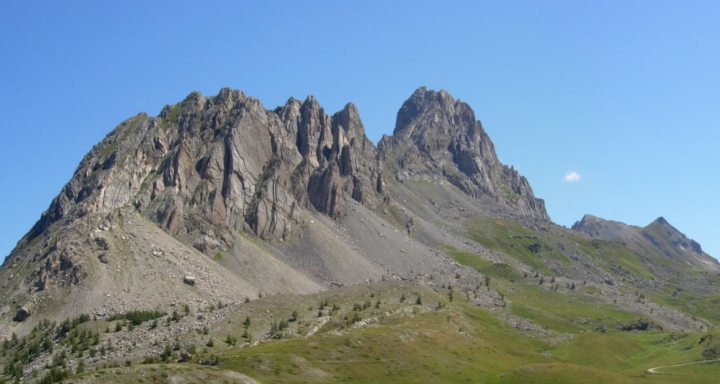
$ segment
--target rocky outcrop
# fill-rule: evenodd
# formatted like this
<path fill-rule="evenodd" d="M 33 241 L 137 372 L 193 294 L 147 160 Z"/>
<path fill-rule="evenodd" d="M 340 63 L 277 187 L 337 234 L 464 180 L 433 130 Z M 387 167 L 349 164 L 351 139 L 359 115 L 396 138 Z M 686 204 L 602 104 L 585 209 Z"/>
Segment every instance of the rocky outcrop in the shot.
<path fill-rule="evenodd" d="M 571 228 L 576 231 L 584 233 L 591 237 L 606 240 L 618 240 L 622 238 L 626 238 L 632 236 L 636 233 L 636 228 L 617 221 L 607 220 L 592 215 L 586 214 L 581 220 L 574 223 Z"/>
<path fill-rule="evenodd" d="M 492 142 L 475 116 L 473 111 L 467 104 L 455 99 L 443 90 L 436 92 L 423 87 L 416 90 L 402 106 L 398 113 L 393 137 L 384 136 L 379 145 L 379 149 L 385 158 L 393 158 L 397 163 L 399 170 L 398 180 L 402 181 L 405 173 L 418 174 L 429 173 L 436 177 L 443 177 L 472 197 L 489 196 L 525 215 L 549 220 L 543 200 L 535 198 L 528 181 L 513 168 L 502 164 L 497 157 Z"/>
<path fill-rule="evenodd" d="M 12 319 L 17 322 L 21 322 L 28 318 L 31 314 L 31 312 L 27 307 L 23 306 L 17 310 L 15 317 Z"/>
<path fill-rule="evenodd" d="M 518 214 L 547 219 L 543 201 L 535 198 L 526 179 L 497 160 L 493 145 L 471 108 L 442 91 L 419 89 L 401 107 L 393 137 L 384 137 L 378 148 L 367 138 L 357 107 L 351 103 L 330 116 L 312 95 L 302 101 L 291 98 L 283 105 L 268 111 L 259 100 L 227 87 L 211 98 L 194 91 L 178 104 L 165 106 L 156 118 L 142 113 L 122 122 L 85 156 L 71 178 L 5 263 L 28 265 L 18 292 L 54 294 L 53 287 L 70 291 L 88 281 L 122 274 L 136 239 L 125 238 L 123 226 L 134 216 L 149 220 L 179 242 L 217 260 L 236 249 L 244 232 L 268 241 L 284 241 L 303 229 L 308 212 L 315 211 L 342 222 L 354 200 L 371 210 L 390 203 L 390 186 L 384 175 L 390 168 L 406 172 L 426 172 L 447 180 L 475 199 L 489 196 Z M 132 256 L 133 263 L 144 256 L 162 258 L 168 255 L 152 246 Z M 415 236 L 418 229 L 411 215 L 401 219 L 408 236 Z"/>
<path fill-rule="evenodd" d="M 259 101 L 236 90 L 224 89 L 216 97 L 206 97 L 195 91 L 179 104 L 165 107 L 156 118 L 141 114 L 122 123 L 85 157 L 72 178 L 27 236 L 29 242 L 57 221 L 79 219 L 89 214 L 109 215 L 118 208 L 129 205 L 158 223 L 169 233 L 184 239 L 207 255 L 226 249 L 233 243 L 231 232 L 246 229 L 267 240 L 281 240 L 290 236 L 302 222 L 299 208 L 313 208 L 339 220 L 344 215 L 346 199 L 353 199 L 370 207 L 382 202 L 387 192 L 376 186 L 383 184 L 376 148 L 367 138 L 356 107 L 351 104 L 330 117 L 311 95 L 303 102 L 293 99 L 273 111 L 266 110 Z M 102 248 L 104 240 L 96 240 Z"/>

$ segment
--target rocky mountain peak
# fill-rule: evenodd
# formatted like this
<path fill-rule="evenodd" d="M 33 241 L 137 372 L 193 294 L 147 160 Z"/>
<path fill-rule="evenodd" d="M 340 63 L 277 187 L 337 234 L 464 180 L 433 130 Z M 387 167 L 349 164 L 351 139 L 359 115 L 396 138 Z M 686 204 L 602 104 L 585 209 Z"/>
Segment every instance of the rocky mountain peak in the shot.
<path fill-rule="evenodd" d="M 411 96 L 408 100 L 404 102 L 397 115 L 396 124 L 393 135 L 398 138 L 415 140 L 422 147 L 429 150 L 442 149 L 443 144 L 449 143 L 452 139 L 462 135 L 472 138 L 476 138 L 478 132 L 474 112 L 467 104 L 457 101 L 444 90 L 437 92 L 421 86 Z M 426 135 L 431 137 L 427 139 L 445 139 L 432 145 L 430 140 L 422 140 Z"/>
<path fill-rule="evenodd" d="M 652 224 L 665 225 L 670 225 L 666 219 L 663 217 L 661 216 L 654 220 Z"/>
<path fill-rule="evenodd" d="M 571 228 L 576 231 L 582 232 L 592 237 L 607 240 L 617 240 L 627 235 L 630 230 L 631 232 L 633 228 L 621 222 L 608 220 L 588 214 L 585 214 L 581 220 L 574 223 Z"/>
<path fill-rule="evenodd" d="M 689 238 L 670 224 L 664 217 L 660 217 L 645 227 L 632 226 L 621 222 L 608 220 L 590 215 L 586 215 L 573 225 L 572 229 L 598 239 L 618 241 L 628 244 L 632 244 L 634 252 L 641 257 L 647 257 L 652 254 L 661 255 L 673 261 L 689 265 L 702 270 L 720 270 L 720 265 L 717 260 L 704 253 L 699 243 Z"/>
<path fill-rule="evenodd" d="M 266 239 L 278 240 L 290 236 L 301 222 L 297 208 L 313 208 L 335 218 L 342 217 L 346 200 L 352 199 L 372 207 L 388 198 L 375 189 L 382 176 L 375 148 L 367 138 L 356 107 L 351 102 L 333 116 L 328 116 L 313 95 L 307 97 L 302 103 L 292 98 L 283 106 L 271 111 L 266 110 L 260 101 L 237 90 L 223 88 L 216 96 L 208 97 L 194 91 L 179 103 L 164 107 L 157 118 L 141 114 L 125 121 L 114 130 L 83 159 L 74 176 L 24 240 L 29 241 L 63 218 L 68 223 L 100 215 L 96 221 L 122 207 L 129 206 L 156 222 L 170 234 L 185 239 L 207 254 L 228 248 L 232 242 L 230 233 L 245 228 Z"/>
<path fill-rule="evenodd" d="M 646 237 L 652 241 L 657 242 L 659 238 L 663 238 L 670 242 L 677 249 L 691 252 L 697 255 L 703 255 L 704 253 L 700 244 L 693 240 L 688 238 L 686 235 L 678 230 L 673 226 L 663 217 L 659 217 L 650 224 L 644 228 L 644 233 Z"/>
<path fill-rule="evenodd" d="M 407 172 L 427 172 L 440 175 L 472 197 L 489 196 L 523 214 L 544 219 L 549 219 L 542 200 L 535 198 L 528 181 L 513 168 L 504 165 L 498 160 L 492 141 L 484 130 L 480 121 L 476 120 L 475 113 L 469 105 L 454 98 L 444 90 L 437 92 L 421 86 L 404 102 L 397 115 L 393 138 L 385 137 L 380 144 L 380 151 L 387 155 L 394 147 L 403 148 L 398 155 L 398 164 Z"/>
<path fill-rule="evenodd" d="M 215 97 L 192 92 L 180 102 L 165 106 L 156 118 L 142 113 L 121 123 L 86 155 L 74 174 L 29 233 L 18 244 L 8 260 L 34 260 L 23 284 L 40 292 L 51 286 L 75 286 L 94 276 L 91 268 L 109 264 L 112 258 L 103 244 L 130 240 L 110 238 L 97 242 L 93 235 L 107 232 L 126 221 L 144 220 L 156 226 L 165 235 L 208 256 L 231 252 L 241 241 L 242 233 L 280 243 L 308 227 L 308 217 L 318 213 L 342 222 L 354 201 L 372 210 L 391 203 L 385 172 L 390 169 L 428 175 L 450 182 L 472 198 L 490 197 L 512 213 L 548 220 L 543 201 L 534 197 L 528 181 L 512 168 L 499 163 L 490 140 L 469 106 L 445 92 L 418 88 L 400 110 L 394 137 L 385 137 L 377 149 L 368 138 L 357 107 L 351 103 L 330 116 L 312 95 L 302 101 L 292 98 L 273 110 L 267 110 L 259 100 L 233 89 L 223 88 Z"/>

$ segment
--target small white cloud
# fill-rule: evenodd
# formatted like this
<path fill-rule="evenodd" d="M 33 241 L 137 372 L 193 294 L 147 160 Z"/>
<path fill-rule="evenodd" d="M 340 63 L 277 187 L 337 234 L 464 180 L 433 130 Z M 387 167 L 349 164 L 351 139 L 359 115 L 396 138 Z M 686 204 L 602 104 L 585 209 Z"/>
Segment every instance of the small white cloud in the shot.
<path fill-rule="evenodd" d="M 564 179 L 568 182 L 576 182 L 580 181 L 581 177 L 580 174 L 574 171 L 568 171 L 565 175 Z"/>

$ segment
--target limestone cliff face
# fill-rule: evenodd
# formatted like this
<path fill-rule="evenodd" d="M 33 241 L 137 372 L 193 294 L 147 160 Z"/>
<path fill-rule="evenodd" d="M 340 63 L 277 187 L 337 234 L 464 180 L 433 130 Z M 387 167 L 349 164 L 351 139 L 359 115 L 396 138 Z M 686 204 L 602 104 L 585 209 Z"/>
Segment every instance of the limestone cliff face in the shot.
<path fill-rule="evenodd" d="M 141 114 L 122 123 L 85 157 L 72 178 L 25 239 L 30 241 L 54 223 L 62 220 L 71 221 L 92 214 L 108 215 L 118 208 L 129 205 L 156 222 L 169 234 L 185 239 L 207 254 L 230 247 L 232 231 L 249 230 L 266 240 L 281 240 L 290 236 L 301 221 L 297 210 L 311 207 L 334 218 L 343 217 L 347 198 L 372 207 L 385 198 L 375 187 L 382 181 L 376 149 L 367 138 L 356 108 L 352 104 L 330 117 L 311 95 L 303 102 L 293 99 L 273 111 L 267 111 L 259 101 L 236 90 L 223 89 L 216 97 L 206 97 L 195 91 L 177 105 L 165 107 L 157 118 Z"/>
<path fill-rule="evenodd" d="M 468 105 L 455 99 L 443 90 L 436 92 L 421 86 L 403 105 L 398 113 L 393 137 L 384 137 L 379 146 L 380 151 L 387 157 L 394 151 L 398 154 L 397 161 L 400 169 L 405 171 L 438 173 L 469 195 L 476 198 L 482 195 L 490 196 L 523 214 L 544 219 L 549 219 L 544 206 L 544 201 L 535 197 L 528 181 L 513 168 L 502 164 L 498 159 L 492 142 Z"/>
<path fill-rule="evenodd" d="M 377 148 L 368 139 L 356 107 L 350 103 L 334 115 L 328 115 L 312 95 L 303 101 L 292 99 L 274 110 L 266 110 L 261 102 L 236 90 L 222 89 L 217 96 L 207 97 L 195 91 L 178 104 L 166 106 L 157 117 L 140 114 L 123 122 L 85 156 L 72 178 L 7 260 L 32 260 L 33 270 L 25 283 L 43 291 L 50 280 L 67 285 L 78 284 L 92 274 L 86 261 L 105 251 L 94 241 L 93 232 L 123 222 L 122 213 L 139 214 L 155 223 L 168 234 L 210 256 L 232 248 L 240 231 L 253 234 L 265 240 L 283 241 L 302 228 L 304 210 L 315 210 L 337 220 L 343 220 L 350 199 L 372 208 L 390 201 L 388 186 L 383 174 L 384 162 L 403 171 L 421 170 L 442 176 L 472 197 L 489 196 L 522 214 L 547 219 L 543 201 L 535 198 L 526 179 L 497 160 L 493 145 L 469 106 L 454 99 L 444 91 L 436 92 L 421 87 L 403 105 L 398 114 L 394 137 L 385 137 Z M 400 156 L 389 156 L 395 147 Z"/>

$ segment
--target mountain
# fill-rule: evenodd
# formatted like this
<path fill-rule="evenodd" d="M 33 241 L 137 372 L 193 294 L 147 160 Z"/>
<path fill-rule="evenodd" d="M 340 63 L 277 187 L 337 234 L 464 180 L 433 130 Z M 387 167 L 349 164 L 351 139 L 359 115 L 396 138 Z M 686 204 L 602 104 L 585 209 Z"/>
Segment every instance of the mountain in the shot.
<path fill-rule="evenodd" d="M 158 369 L 172 382 L 237 380 L 375 381 L 387 380 L 394 370 L 387 362 L 427 360 L 423 375 L 441 374 L 442 381 L 486 381 L 501 374 L 522 375 L 527 364 L 550 364 L 550 369 L 604 378 L 628 378 L 608 366 L 549 355 L 571 356 L 591 335 L 604 345 L 633 345 L 620 352 L 608 349 L 606 355 L 649 364 L 649 356 L 625 356 L 626 351 L 649 351 L 654 338 L 633 338 L 631 331 L 655 331 L 672 362 L 684 361 L 687 355 L 670 353 L 676 333 L 695 339 L 695 332 L 709 332 L 720 320 L 712 304 L 719 298 L 718 264 L 702 248 L 661 218 L 643 229 L 587 215 L 570 230 L 553 223 L 525 177 L 498 159 L 492 142 L 470 106 L 446 93 L 420 87 L 400 107 L 392 136 L 385 135 L 376 146 L 368 139 L 358 109 L 350 102 L 341 111 L 328 115 L 312 95 L 301 101 L 292 98 L 272 111 L 239 90 L 224 89 L 211 98 L 194 91 L 181 102 L 164 107 L 157 117 L 141 113 L 121 123 L 86 155 L 67 184 L 0 267 L 0 338 L 5 338 L 0 359 L 6 368 L 0 379 L 56 382 L 74 372 L 76 382 L 94 382 L 109 370 L 129 383 L 145 380 Z M 380 369 L 358 371 L 349 366 L 326 367 L 328 358 L 339 363 L 373 361 Z M 715 343 L 700 341 L 685 350 L 714 356 Z M 436 362 L 453 360 L 469 368 L 450 372 Z M 219 376 L 209 376 L 198 364 L 217 364 Z M 416 368 L 403 367 L 400 377 L 416 374 Z M 157 362 L 192 362 L 170 368 Z M 294 339 L 290 344 L 275 344 L 274 339 Z M 476 351 L 479 344 L 488 343 L 484 353 Z M 86 367 L 102 373 L 82 374 Z M 463 350 L 449 351 L 447 342 Z M 173 369 L 186 370 L 183 379 Z"/>
<path fill-rule="evenodd" d="M 295 249 L 251 251 L 245 237 L 249 235 L 273 242 L 286 241 L 310 224 L 309 214 L 317 212 L 341 222 L 354 201 L 363 206 L 363 211 L 388 208 L 391 200 L 383 171 L 391 147 L 403 149 L 404 155 L 398 162 L 401 171 L 430 173 L 451 182 L 472 198 L 487 196 L 522 214 L 547 219 L 543 201 L 535 198 L 526 179 L 498 161 L 491 142 L 470 107 L 445 93 L 420 88 L 402 106 L 393 138 L 384 137 L 379 151 L 367 138 L 356 107 L 352 103 L 330 116 L 311 95 L 303 102 L 290 98 L 285 105 L 269 111 L 256 99 L 226 88 L 213 98 L 195 92 L 176 105 L 165 107 L 157 118 L 142 113 L 123 122 L 87 154 L 70 180 L 5 262 L 7 268 L 22 264 L 27 274 L 15 274 L 20 301 L 39 300 L 37 306 L 55 306 L 44 302 L 53 294 L 39 294 L 53 287 L 83 286 L 87 294 L 98 296 L 97 284 L 103 292 L 116 291 L 120 283 L 107 272 L 123 262 L 129 249 L 140 270 L 147 270 L 143 254 L 152 253 L 154 248 L 178 248 L 170 257 L 191 254 L 190 265 L 177 261 L 177 277 L 198 269 L 211 269 L 218 285 L 235 287 L 237 294 L 254 295 L 263 290 L 302 291 L 317 289 L 331 281 L 342 284 L 356 282 L 361 278 L 380 278 L 382 265 L 395 265 L 391 273 L 404 274 L 415 261 L 386 260 L 387 250 L 370 251 L 380 263 L 367 260 L 367 252 L 355 252 L 344 262 L 364 270 L 361 274 L 332 265 L 320 253 L 319 260 L 310 261 L 306 255 L 293 256 Z M 231 273 L 199 264 L 198 251 L 210 257 L 229 251 L 237 262 L 259 253 L 275 261 L 254 261 L 270 275 L 298 275 L 283 288 L 268 283 L 265 277 L 244 274 L 241 265 L 230 264 Z M 319 239 L 300 239 L 311 249 L 326 249 L 329 244 Z M 133 233 L 133 226 L 149 226 L 158 233 L 148 236 Z M 123 264 L 117 274 L 144 275 Z M 179 279 L 154 291 L 177 291 Z M 83 298 L 78 310 L 89 311 L 94 301 Z M 302 264 L 313 264 L 312 277 Z"/>
<path fill-rule="evenodd" d="M 485 132 L 479 120 L 476 120 L 473 110 L 465 103 L 454 99 L 445 91 L 434 92 L 422 86 L 403 104 L 398 114 L 395 128 L 392 137 L 384 136 L 378 145 L 386 160 L 393 151 L 400 153 L 393 162 L 398 164 L 400 169 L 395 177 L 401 180 L 410 177 L 416 177 L 420 174 L 428 174 L 435 178 L 442 178 L 459 188 L 468 195 L 476 198 L 482 195 L 489 196 L 525 215 L 549 220 L 543 201 L 535 197 L 528 181 L 511 167 L 501 164 L 496 155 L 493 143 Z"/>
<path fill-rule="evenodd" d="M 716 271 L 720 270 L 720 263 L 715 259 L 704 252 L 699 244 L 675 228 L 662 217 L 660 217 L 648 225 L 642 228 L 615 221 L 607 220 L 590 215 L 586 215 L 573 225 L 572 229 L 586 234 L 592 237 L 607 240 L 621 241 L 632 248 L 637 255 L 644 258 L 650 262 L 653 256 L 661 256 L 673 262 L 685 264 L 694 269 Z M 673 270 L 669 272 L 677 272 Z"/>

